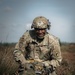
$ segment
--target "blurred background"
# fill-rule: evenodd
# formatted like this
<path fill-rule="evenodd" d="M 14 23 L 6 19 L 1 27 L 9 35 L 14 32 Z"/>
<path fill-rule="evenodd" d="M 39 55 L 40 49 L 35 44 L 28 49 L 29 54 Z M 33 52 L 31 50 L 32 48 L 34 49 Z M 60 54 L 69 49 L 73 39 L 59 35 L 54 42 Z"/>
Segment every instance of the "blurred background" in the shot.
<path fill-rule="evenodd" d="M 51 30 L 49 30 L 49 34 L 50 33 L 58 37 L 63 42 L 75 42 L 75 7 L 74 9 L 75 5 L 75 0 L 0 0 L 0 42 L 9 42 L 7 43 L 11 42 L 9 43 L 13 42 L 17 42 L 21 36 L 22 36 L 25 31 L 31 29 L 31 25 L 34 18 L 38 16 L 44 16 L 50 20 L 51 24 Z"/>
<path fill-rule="evenodd" d="M 57 68 L 57 74 L 60 75 L 75 75 L 75 0 L 0 0 L 0 75 L 19 75 L 18 72 L 18 70 L 19 64 L 15 62 L 14 58 L 13 57 L 13 52 L 16 42 L 18 42 L 19 38 L 24 34 L 24 32 L 30 29 L 31 29 L 31 25 L 34 18 L 38 16 L 43 16 L 47 18 L 51 23 L 51 28 L 48 32 L 56 36 L 60 39 L 61 43 L 61 51 L 63 59 L 61 64 L 62 65 Z"/>

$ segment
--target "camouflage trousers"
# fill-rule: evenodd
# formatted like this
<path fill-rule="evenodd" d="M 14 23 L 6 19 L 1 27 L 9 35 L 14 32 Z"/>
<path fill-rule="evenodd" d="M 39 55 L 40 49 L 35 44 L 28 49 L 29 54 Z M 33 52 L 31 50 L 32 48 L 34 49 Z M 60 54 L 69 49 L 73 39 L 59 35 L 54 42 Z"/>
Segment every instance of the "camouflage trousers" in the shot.
<path fill-rule="evenodd" d="M 36 75 L 34 71 L 30 69 L 31 70 L 26 70 L 25 72 L 25 70 L 21 72 L 19 72 L 19 75 Z"/>
<path fill-rule="evenodd" d="M 40 74 L 35 74 L 35 72 L 34 71 L 30 69 L 30 70 L 19 72 L 19 75 L 38 75 Z M 55 71 L 53 71 L 53 72 L 48 75 L 57 75 Z"/>
<path fill-rule="evenodd" d="M 57 75 L 54 69 L 50 68 L 43 67 L 41 66 L 42 64 L 39 63 L 35 65 L 31 63 L 31 64 L 26 64 L 25 68 L 21 66 L 19 67 L 19 71 L 18 72 L 19 72 L 19 75 Z M 41 67 L 41 71 L 40 68 L 39 69 L 36 68 Z M 40 72 L 40 74 L 38 74 Z M 36 67 L 35 66 L 36 66 Z M 37 73 L 37 74 L 36 74 Z"/>

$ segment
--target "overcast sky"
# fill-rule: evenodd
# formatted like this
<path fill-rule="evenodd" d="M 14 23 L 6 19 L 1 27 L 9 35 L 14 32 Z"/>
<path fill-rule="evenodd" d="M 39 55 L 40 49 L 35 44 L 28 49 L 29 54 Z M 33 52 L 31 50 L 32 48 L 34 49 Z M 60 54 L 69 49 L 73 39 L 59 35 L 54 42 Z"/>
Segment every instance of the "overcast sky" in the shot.
<path fill-rule="evenodd" d="M 60 38 L 61 41 L 68 42 L 75 42 L 75 0 L 0 0 L 0 42 L 18 42 L 19 39 L 23 34 L 26 30 L 30 29 L 31 25 L 31 24 L 33 20 L 36 16 L 44 16 L 50 20 L 51 24 L 51 30 L 49 30 L 49 34 L 50 33 Z"/>

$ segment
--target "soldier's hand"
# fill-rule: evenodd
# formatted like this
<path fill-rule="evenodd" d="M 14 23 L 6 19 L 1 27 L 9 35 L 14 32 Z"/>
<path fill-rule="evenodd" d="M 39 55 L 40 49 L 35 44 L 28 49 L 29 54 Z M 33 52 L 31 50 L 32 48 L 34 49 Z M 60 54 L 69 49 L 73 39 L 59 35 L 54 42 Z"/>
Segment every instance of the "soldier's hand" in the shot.
<path fill-rule="evenodd" d="M 44 60 L 36 59 L 29 59 L 31 60 L 26 60 L 25 64 L 26 63 L 38 63 L 43 61 Z"/>
<path fill-rule="evenodd" d="M 34 59 L 35 62 L 43 62 L 43 60 L 39 59 Z"/>
<path fill-rule="evenodd" d="M 47 66 L 51 66 L 49 64 L 49 62 L 45 61 L 41 63 L 45 64 L 43 65 L 47 67 Z"/>

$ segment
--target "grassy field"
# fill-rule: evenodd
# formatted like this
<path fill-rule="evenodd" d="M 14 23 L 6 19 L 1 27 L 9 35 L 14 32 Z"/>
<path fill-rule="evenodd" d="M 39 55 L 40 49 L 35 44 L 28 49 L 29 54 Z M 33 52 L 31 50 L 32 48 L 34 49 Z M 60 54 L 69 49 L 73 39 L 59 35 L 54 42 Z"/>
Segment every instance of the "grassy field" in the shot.
<path fill-rule="evenodd" d="M 1 42 L 0 47 L 0 75 L 18 75 L 17 72 L 18 68 L 18 64 L 14 61 L 13 54 L 12 55 L 14 48 L 15 44 L 7 44 L 9 43 L 2 44 Z M 63 43 L 65 44 L 61 44 L 61 50 L 63 59 L 60 67 L 57 68 L 57 74 L 60 75 L 75 75 L 75 44 L 73 43 L 67 44 L 69 43 Z"/>
<path fill-rule="evenodd" d="M 72 44 L 62 44 L 61 46 L 61 50 L 63 59 L 60 67 L 57 69 L 58 75 L 75 75 L 75 44 L 71 43 Z"/>

